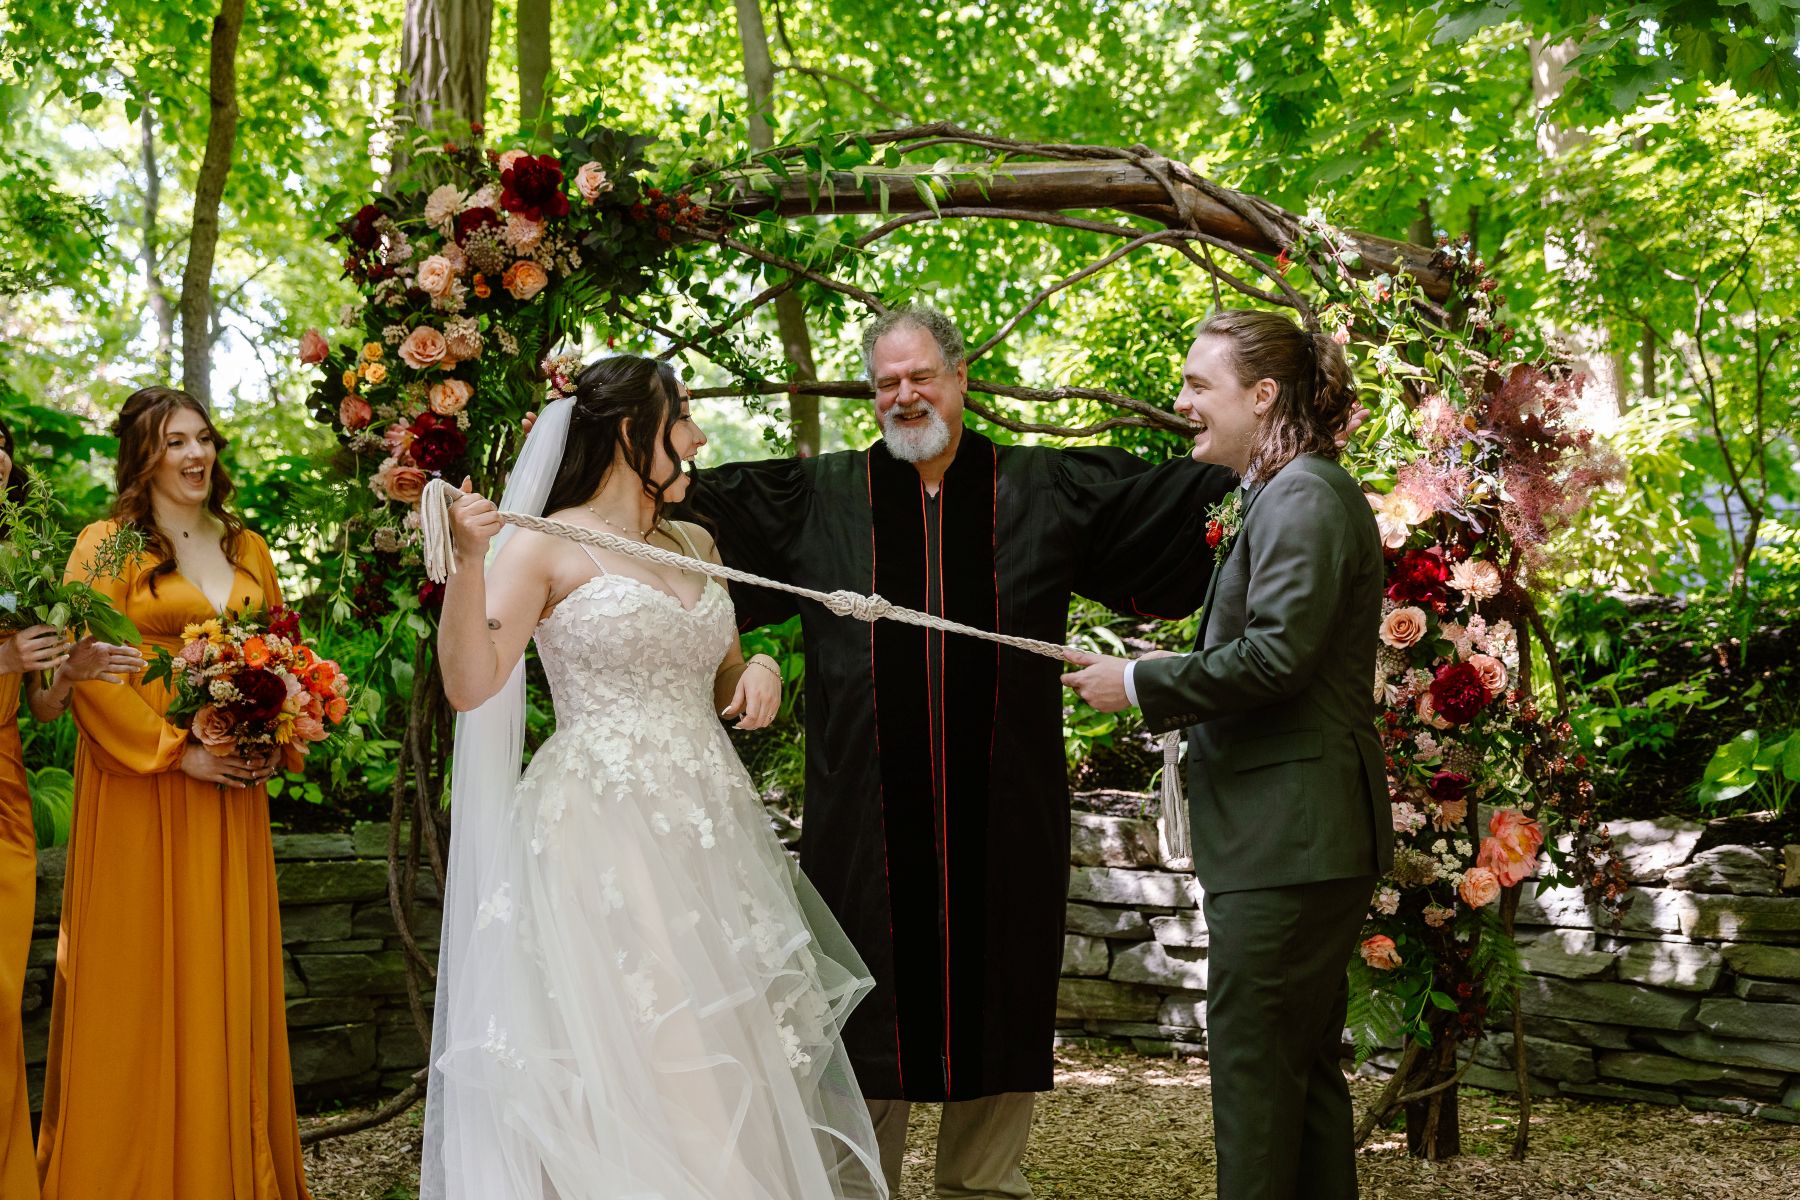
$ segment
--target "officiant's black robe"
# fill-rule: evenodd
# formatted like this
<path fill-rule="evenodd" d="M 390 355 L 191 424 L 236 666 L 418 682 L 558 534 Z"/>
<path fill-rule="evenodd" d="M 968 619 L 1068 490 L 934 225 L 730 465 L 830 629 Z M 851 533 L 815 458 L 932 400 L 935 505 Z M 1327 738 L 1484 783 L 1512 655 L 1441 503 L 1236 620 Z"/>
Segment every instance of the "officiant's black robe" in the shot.
<path fill-rule="evenodd" d="M 732 585 L 741 628 L 803 617 L 807 735 L 802 865 L 864 957 L 877 985 L 852 1016 L 845 1039 L 868 1097 L 939 1102 L 1051 1088 L 1054 1023 L 1068 882 L 1070 809 L 1063 748 L 1061 662 L 988 642 L 882 621 L 869 625 L 782 594 Z M 1062 643 L 1072 592 L 1126 613 L 1174 618 L 1200 606 L 1212 564 L 1204 536 L 1205 512 L 1236 484 L 1234 475 L 1184 458 L 1155 468 L 1119 449 L 1003 446 L 967 430 L 937 497 L 927 496 L 915 469 L 876 447 L 812 458 L 731 464 L 698 473 L 688 504 L 712 526 L 727 564 L 822 591 L 852 589 L 978 627 Z"/>

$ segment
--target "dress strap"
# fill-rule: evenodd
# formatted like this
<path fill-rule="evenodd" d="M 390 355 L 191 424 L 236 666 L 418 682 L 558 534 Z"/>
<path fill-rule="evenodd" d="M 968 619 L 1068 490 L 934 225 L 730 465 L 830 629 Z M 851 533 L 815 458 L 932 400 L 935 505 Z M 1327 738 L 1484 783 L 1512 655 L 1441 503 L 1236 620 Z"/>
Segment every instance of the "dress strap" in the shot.
<path fill-rule="evenodd" d="M 668 528 L 680 542 L 687 557 L 694 558 L 701 558 L 679 522 L 675 521 L 669 521 Z"/>
<path fill-rule="evenodd" d="M 602 576 L 610 574 L 604 566 L 592 547 L 584 543 L 576 542 Z"/>

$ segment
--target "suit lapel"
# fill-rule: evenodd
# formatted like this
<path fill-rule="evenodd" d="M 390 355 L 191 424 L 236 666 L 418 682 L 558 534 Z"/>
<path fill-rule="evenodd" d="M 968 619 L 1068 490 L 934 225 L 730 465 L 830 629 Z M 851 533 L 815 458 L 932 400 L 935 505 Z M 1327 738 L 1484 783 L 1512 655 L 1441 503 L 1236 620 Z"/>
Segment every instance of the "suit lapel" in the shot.
<path fill-rule="evenodd" d="M 1265 485 L 1258 483 L 1248 489 L 1240 511 L 1239 527 L 1227 547 L 1224 557 L 1215 562 L 1203 602 L 1201 620 L 1196 634 L 1195 651 L 1204 648 L 1204 636 L 1214 609 L 1214 601 L 1224 569 L 1241 541 L 1246 528 L 1251 507 Z"/>

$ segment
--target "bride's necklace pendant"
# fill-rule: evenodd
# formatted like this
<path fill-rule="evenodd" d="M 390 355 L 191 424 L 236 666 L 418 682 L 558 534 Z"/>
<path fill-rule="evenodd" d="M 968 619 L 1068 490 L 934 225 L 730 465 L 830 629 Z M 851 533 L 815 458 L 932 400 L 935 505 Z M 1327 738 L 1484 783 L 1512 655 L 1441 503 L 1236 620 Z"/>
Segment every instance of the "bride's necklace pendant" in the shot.
<path fill-rule="evenodd" d="M 612 522 L 591 506 L 586 506 L 587 510 L 603 524 L 622 533 L 633 535 L 647 543 L 649 535 L 657 528 L 654 523 L 649 528 L 638 530 Z"/>

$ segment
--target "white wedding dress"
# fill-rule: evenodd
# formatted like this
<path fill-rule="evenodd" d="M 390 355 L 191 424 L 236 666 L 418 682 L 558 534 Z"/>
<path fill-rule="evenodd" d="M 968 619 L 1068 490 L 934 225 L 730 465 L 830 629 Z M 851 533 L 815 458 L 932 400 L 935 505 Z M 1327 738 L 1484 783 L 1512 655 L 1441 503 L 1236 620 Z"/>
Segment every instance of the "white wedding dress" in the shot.
<path fill-rule="evenodd" d="M 736 635 L 729 595 L 710 579 L 692 607 L 643 580 L 602 572 L 572 591 L 534 633 L 555 704 L 556 732 L 536 753 L 489 831 L 473 873 L 483 893 L 447 903 L 445 949 L 457 983 L 440 991 L 425 1150 L 424 1196 L 458 1200 L 811 1200 L 885 1196 L 868 1114 L 837 1033 L 869 984 L 868 973 L 836 923 L 774 836 L 760 800 L 712 706 L 715 670 Z M 459 939 L 448 926 L 470 919 Z"/>

